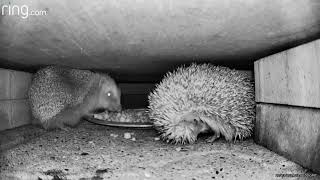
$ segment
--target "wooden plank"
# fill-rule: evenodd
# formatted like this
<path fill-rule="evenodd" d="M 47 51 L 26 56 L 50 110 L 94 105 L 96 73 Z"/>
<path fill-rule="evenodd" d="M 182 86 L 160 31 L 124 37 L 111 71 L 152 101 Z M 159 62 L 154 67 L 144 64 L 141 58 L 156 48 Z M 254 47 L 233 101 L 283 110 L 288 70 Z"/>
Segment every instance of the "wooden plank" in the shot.
<path fill-rule="evenodd" d="M 26 99 L 22 100 L 1 100 L 0 103 L 0 130 L 10 129 L 13 128 L 28 124 L 30 124 L 32 119 L 31 110 L 30 111 L 29 101 Z"/>
<path fill-rule="evenodd" d="M 10 96 L 10 71 L 6 70 L 0 69 L 0 100 L 3 99 L 8 99 Z"/>
<path fill-rule="evenodd" d="M 320 174 L 320 109 L 297 107 L 293 107 L 281 105 L 261 104 L 257 104 L 257 117 L 255 125 L 254 139 L 257 143 L 266 147 L 294 161 L 307 168 L 311 169 Z"/>
<path fill-rule="evenodd" d="M 28 98 L 28 92 L 32 79 L 32 74 L 30 73 L 20 71 L 16 71 L 5 69 L 0 69 L 0 100 L 24 99 Z"/>
<path fill-rule="evenodd" d="M 140 81 L 140 75 L 151 82 L 156 81 L 161 74 L 177 64 L 189 63 L 193 61 L 209 61 L 215 64 L 220 64 L 247 69 L 257 57 L 262 57 L 273 52 L 318 36 L 320 31 L 320 0 L 297 0 L 290 3 L 286 0 L 280 0 L 273 4 L 271 0 L 249 1 L 238 0 L 230 1 L 208 0 L 190 0 L 186 1 L 158 0 L 141 1 L 137 0 L 98 0 L 94 1 L 86 0 L 22 0 L 3 0 L 0 5 L 16 5 L 20 7 L 25 4 L 32 10 L 46 11 L 48 15 L 34 16 L 29 16 L 24 20 L 21 14 L 10 15 L 6 10 L 0 17 L 0 60 L 0 65 L 8 64 L 13 68 L 36 68 L 41 65 L 58 64 L 79 68 L 104 70 L 108 72 L 114 72 L 121 75 L 119 81 Z"/>
<path fill-rule="evenodd" d="M 7 129 L 10 129 L 10 123 L 11 115 L 10 110 L 11 112 L 11 106 L 9 102 L 10 101 L 0 101 L 0 131 Z"/>
<path fill-rule="evenodd" d="M 28 94 L 29 88 L 31 84 L 32 80 L 32 74 L 30 73 L 19 71 L 11 71 L 11 75 L 10 79 L 11 85 L 11 99 L 24 99 L 28 98 Z"/>
<path fill-rule="evenodd" d="M 256 101 L 261 102 L 299 106 L 320 108 L 320 40 L 314 41 L 280 53 L 261 59 L 255 62 L 255 73 L 256 95 Z"/>

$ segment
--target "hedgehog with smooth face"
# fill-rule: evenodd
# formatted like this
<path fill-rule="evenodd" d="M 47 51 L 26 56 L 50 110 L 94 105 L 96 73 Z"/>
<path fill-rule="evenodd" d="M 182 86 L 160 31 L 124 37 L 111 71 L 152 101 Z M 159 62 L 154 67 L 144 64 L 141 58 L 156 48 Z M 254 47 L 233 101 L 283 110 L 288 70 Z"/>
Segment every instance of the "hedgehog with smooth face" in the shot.
<path fill-rule="evenodd" d="M 206 132 L 213 132 L 214 134 L 210 139 L 210 143 L 222 135 L 228 141 L 239 139 L 239 141 L 252 135 L 255 113 L 254 84 L 248 74 L 243 73 L 239 71 L 233 70 L 226 67 L 216 66 L 209 64 L 193 64 L 188 67 L 181 67 L 174 71 L 166 74 L 164 78 L 149 95 L 149 115 L 153 122 L 155 127 L 161 134 L 162 139 L 176 143 L 192 143 L 196 141 L 198 134 Z"/>
<path fill-rule="evenodd" d="M 98 110 L 119 111 L 121 110 L 120 98 L 121 94 L 120 90 L 113 79 L 106 74 L 96 73 L 86 70 L 73 69 L 59 66 L 49 66 L 39 70 L 34 76 L 29 92 L 29 97 L 32 113 L 35 118 L 38 119 L 45 129 L 52 129 L 56 128 L 65 129 L 65 125 L 74 126 L 78 124 L 83 116 L 91 115 L 93 113 Z"/>

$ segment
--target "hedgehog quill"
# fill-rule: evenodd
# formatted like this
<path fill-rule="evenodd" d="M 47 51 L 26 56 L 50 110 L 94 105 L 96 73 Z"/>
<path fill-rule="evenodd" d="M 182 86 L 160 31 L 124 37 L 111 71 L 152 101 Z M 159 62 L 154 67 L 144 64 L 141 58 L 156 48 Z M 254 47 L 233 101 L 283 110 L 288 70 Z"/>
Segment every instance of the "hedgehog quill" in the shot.
<path fill-rule="evenodd" d="M 161 134 L 162 139 L 176 143 L 194 143 L 199 133 L 212 132 L 213 134 L 208 141 L 213 142 L 222 135 L 227 141 L 240 140 L 251 136 L 253 129 L 255 117 L 254 83 L 247 74 L 221 66 L 216 66 L 209 64 L 193 64 L 188 67 L 182 66 L 172 72 L 167 73 L 163 79 L 149 95 L 149 115 L 153 122 L 155 127 Z"/>

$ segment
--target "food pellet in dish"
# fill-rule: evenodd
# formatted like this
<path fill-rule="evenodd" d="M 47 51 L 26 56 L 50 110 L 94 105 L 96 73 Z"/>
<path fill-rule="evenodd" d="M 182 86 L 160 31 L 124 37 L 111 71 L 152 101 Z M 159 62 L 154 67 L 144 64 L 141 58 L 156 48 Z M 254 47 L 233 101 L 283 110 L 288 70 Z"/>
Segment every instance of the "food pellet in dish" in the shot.
<path fill-rule="evenodd" d="M 118 122 L 137 123 L 151 123 L 150 119 L 148 115 L 147 109 L 127 109 L 120 112 L 110 112 L 106 111 L 98 114 L 94 114 L 93 117 L 96 119 L 110 121 Z"/>

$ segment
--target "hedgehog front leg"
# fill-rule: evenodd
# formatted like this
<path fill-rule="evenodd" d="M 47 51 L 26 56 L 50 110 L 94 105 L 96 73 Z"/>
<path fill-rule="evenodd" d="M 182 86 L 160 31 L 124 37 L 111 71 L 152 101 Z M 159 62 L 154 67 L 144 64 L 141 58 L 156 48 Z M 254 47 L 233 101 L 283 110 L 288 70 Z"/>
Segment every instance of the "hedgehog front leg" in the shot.
<path fill-rule="evenodd" d="M 220 132 L 218 133 L 214 132 L 214 135 L 209 137 L 209 138 L 206 139 L 206 142 L 211 143 L 212 143 L 216 140 L 220 138 Z"/>
<path fill-rule="evenodd" d="M 50 125 L 45 129 L 60 129 L 64 131 L 68 131 L 66 132 L 70 131 L 70 128 L 66 126 L 62 120 L 63 119 L 58 118 L 60 117 L 55 117 L 51 119 L 50 118 L 50 123 L 49 123 Z"/>
<path fill-rule="evenodd" d="M 66 131 L 70 131 L 71 129 L 72 128 L 66 126 L 74 126 L 80 122 L 81 117 L 81 113 L 79 110 L 71 108 L 65 108 L 67 109 L 63 110 L 51 119 L 49 120 L 48 129 L 52 129 L 57 128 Z"/>
<path fill-rule="evenodd" d="M 180 117 L 180 121 L 168 132 L 173 136 L 171 138 L 175 140 L 177 142 L 182 142 L 183 145 L 186 142 L 193 143 L 196 141 L 198 134 L 205 132 L 208 130 L 209 130 L 209 128 L 206 123 L 202 122 L 197 113 L 189 112 Z"/>
<path fill-rule="evenodd" d="M 223 122 L 223 121 L 221 118 L 217 117 L 201 117 L 201 120 L 206 123 L 215 134 L 208 140 L 208 142 L 212 142 L 219 138 L 221 134 L 227 141 L 231 141 L 234 136 L 234 131 L 232 127 L 228 124 Z"/>
<path fill-rule="evenodd" d="M 63 122 L 59 121 L 56 125 L 57 128 L 67 132 L 68 132 L 72 129 L 71 128 L 66 126 L 66 124 L 65 126 Z"/>

